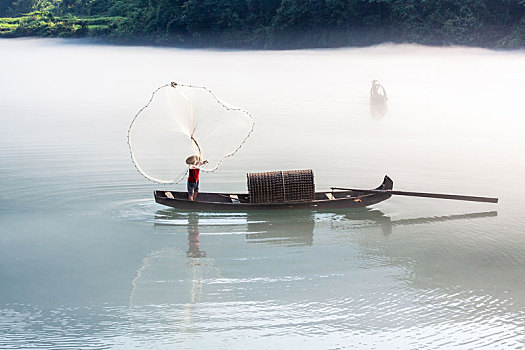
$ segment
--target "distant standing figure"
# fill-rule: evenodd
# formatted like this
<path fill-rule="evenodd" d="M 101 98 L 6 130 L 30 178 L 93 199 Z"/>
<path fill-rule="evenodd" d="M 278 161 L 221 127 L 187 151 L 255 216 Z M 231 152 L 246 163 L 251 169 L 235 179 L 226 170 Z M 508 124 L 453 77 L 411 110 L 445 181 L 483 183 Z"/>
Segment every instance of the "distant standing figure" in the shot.
<path fill-rule="evenodd" d="M 370 95 L 371 103 L 385 103 L 388 99 L 386 91 L 382 85 L 376 80 L 372 80 L 372 85 L 370 91 Z"/>
<path fill-rule="evenodd" d="M 383 118 L 386 113 L 388 109 L 387 103 L 388 97 L 385 88 L 376 80 L 372 80 L 372 85 L 370 91 L 370 112 L 373 119 L 379 119 Z"/>
<path fill-rule="evenodd" d="M 194 201 L 197 197 L 199 188 L 199 183 L 200 167 L 208 162 L 207 160 L 203 161 L 200 156 L 194 155 L 187 158 L 185 163 L 189 165 L 189 172 L 187 186 L 188 195 L 190 201 Z"/>

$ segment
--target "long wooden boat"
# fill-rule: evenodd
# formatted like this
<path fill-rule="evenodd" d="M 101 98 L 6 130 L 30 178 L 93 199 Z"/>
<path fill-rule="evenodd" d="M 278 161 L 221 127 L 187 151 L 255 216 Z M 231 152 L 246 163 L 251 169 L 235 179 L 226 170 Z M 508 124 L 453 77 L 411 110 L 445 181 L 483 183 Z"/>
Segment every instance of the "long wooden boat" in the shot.
<path fill-rule="evenodd" d="M 200 192 L 199 193 L 196 201 L 189 201 L 187 192 L 182 192 L 155 190 L 154 193 L 155 201 L 160 204 L 178 209 L 211 211 L 266 210 L 295 209 L 341 209 L 365 207 L 381 202 L 391 197 L 391 194 L 383 192 L 373 193 L 357 190 L 315 192 L 314 200 L 308 201 L 280 202 L 276 203 L 250 203 L 249 194 L 210 193 Z M 374 190 L 392 190 L 393 186 L 393 181 L 386 175 L 381 185 Z"/>

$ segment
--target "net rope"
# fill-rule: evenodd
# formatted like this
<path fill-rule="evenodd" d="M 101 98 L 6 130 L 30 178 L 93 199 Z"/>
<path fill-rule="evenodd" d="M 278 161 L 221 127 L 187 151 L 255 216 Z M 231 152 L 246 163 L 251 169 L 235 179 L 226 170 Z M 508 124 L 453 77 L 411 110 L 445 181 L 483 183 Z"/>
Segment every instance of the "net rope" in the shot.
<path fill-rule="evenodd" d="M 235 155 L 243 146 L 252 133 L 255 125 L 253 116 L 243 109 L 232 105 L 219 98 L 208 87 L 171 82 L 154 90 L 148 102 L 137 113 L 132 120 L 127 131 L 127 141 L 132 162 L 139 173 L 150 181 L 161 184 L 176 184 L 183 181 L 188 172 L 188 166 L 183 163 L 182 152 L 186 152 L 184 158 L 193 154 L 198 155 L 202 160 L 206 159 L 207 154 L 214 153 L 214 160 L 210 161 L 209 165 L 200 167 L 203 172 L 214 173 L 226 159 Z M 146 157 L 136 155 L 138 149 L 143 151 L 149 146 L 156 147 L 156 153 L 150 150 L 141 153 L 150 154 L 159 164 L 163 162 L 168 165 L 170 176 L 160 176 L 146 166 L 152 162 Z M 205 108 L 198 113 L 199 107 L 187 92 L 197 91 L 197 95 L 200 99 L 204 99 Z M 162 145 L 162 140 L 175 140 L 175 145 L 183 147 L 173 147 Z M 203 139 L 208 143 L 204 147 L 202 142 L 197 141 L 198 137 Z M 173 91 L 164 89 L 174 89 L 178 95 L 173 95 Z M 153 108 L 153 112 L 148 114 L 148 108 Z M 145 139 L 140 143 L 136 139 L 141 138 Z M 142 134 L 148 134 L 149 138 L 144 138 Z M 141 118 L 150 120 L 141 122 Z M 164 100 L 159 96 L 164 93 Z M 170 109 L 169 104 L 176 106 Z M 156 100 L 158 106 L 153 107 Z M 178 158 L 171 152 L 177 153 Z M 200 131 L 200 136 L 195 134 Z M 221 144 L 221 140 L 227 140 Z M 153 130 L 154 125 L 158 128 Z"/>

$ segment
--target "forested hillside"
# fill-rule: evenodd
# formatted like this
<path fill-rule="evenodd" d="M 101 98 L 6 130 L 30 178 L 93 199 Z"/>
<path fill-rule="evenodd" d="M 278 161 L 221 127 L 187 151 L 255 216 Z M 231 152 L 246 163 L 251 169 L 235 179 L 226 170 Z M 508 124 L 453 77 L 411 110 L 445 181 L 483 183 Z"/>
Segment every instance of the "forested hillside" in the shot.
<path fill-rule="evenodd" d="M 362 46 L 386 42 L 397 42 L 433 45 L 461 45 L 486 47 L 525 48 L 525 0 L 15 0 L 0 0 L 0 36 L 91 37 L 121 43 L 140 43 L 185 46 L 204 46 L 250 48 L 284 48 Z"/>

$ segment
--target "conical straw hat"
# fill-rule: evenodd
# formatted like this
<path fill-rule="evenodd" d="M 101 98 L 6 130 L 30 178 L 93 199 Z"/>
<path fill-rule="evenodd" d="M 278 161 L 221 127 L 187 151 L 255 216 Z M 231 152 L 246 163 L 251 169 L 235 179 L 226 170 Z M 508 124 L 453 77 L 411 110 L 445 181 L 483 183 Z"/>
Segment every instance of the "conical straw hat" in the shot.
<path fill-rule="evenodd" d="M 188 157 L 185 162 L 189 165 L 194 165 L 200 161 L 200 157 L 196 155 L 191 155 L 193 156 Z"/>

